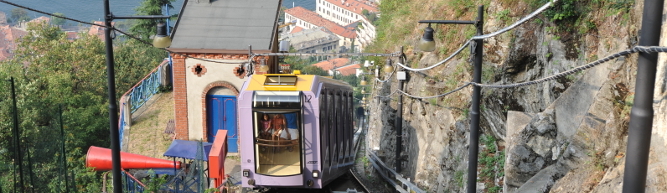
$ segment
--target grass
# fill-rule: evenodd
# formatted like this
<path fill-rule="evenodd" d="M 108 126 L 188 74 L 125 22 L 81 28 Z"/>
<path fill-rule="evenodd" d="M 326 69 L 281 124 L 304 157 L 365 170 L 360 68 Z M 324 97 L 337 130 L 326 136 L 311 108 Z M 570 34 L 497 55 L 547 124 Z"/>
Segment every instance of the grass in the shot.
<path fill-rule="evenodd" d="M 173 102 L 173 96 L 171 92 L 155 94 L 156 99 L 154 103 L 145 104 L 142 108 L 146 108 L 145 112 L 133 114 L 134 119 L 129 132 L 126 132 L 127 140 L 123 142 L 125 147 L 127 143 L 127 152 L 157 158 L 164 158 L 163 154 L 172 142 L 170 139 L 165 140 L 163 137 L 163 132 L 169 120 L 174 119 Z"/>
<path fill-rule="evenodd" d="M 496 147 L 496 139 L 491 135 L 485 135 L 481 137 L 481 141 L 485 146 L 484 150 L 480 152 L 479 161 L 479 166 L 480 170 L 479 181 L 484 182 L 487 187 L 491 187 L 487 190 L 490 192 L 500 192 L 503 188 L 499 186 L 495 186 L 495 178 L 501 178 L 504 174 L 505 154 L 504 150 L 500 151 L 497 151 L 498 147 Z"/>

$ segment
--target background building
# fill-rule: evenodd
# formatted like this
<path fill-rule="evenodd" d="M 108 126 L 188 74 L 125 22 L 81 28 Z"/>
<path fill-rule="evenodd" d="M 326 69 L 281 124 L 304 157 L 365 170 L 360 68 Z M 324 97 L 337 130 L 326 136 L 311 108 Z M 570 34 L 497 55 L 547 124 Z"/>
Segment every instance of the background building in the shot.
<path fill-rule="evenodd" d="M 202 140 L 211 142 L 218 130 L 228 130 L 229 152 L 237 152 L 238 137 L 236 111 L 236 102 L 239 92 L 246 77 L 242 76 L 237 77 L 235 68 L 240 67 L 242 63 L 247 62 L 249 57 L 248 45 L 252 45 L 252 53 L 266 53 L 277 52 L 278 48 L 277 37 L 277 22 L 280 5 L 280 0 L 227 0 L 223 1 L 186 1 L 171 36 L 173 41 L 169 51 L 180 53 L 172 53 L 173 61 L 173 86 L 175 121 L 175 133 L 177 139 L 192 140 Z M 277 60 L 273 58 L 255 57 L 255 62 L 259 63 L 261 59 L 267 59 L 267 64 L 274 64 Z M 194 58 L 202 58 L 212 61 L 206 61 Z"/>

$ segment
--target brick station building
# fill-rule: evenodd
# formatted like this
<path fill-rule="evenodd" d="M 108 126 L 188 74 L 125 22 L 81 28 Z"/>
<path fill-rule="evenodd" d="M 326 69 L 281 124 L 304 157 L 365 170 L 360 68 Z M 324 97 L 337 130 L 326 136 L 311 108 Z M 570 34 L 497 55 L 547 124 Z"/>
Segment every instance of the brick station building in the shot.
<path fill-rule="evenodd" d="M 169 50 L 177 53 L 171 53 L 172 58 L 174 107 L 175 117 L 175 131 L 176 139 L 189 140 L 201 140 L 211 142 L 218 130 L 228 130 L 229 152 L 237 152 L 236 146 L 238 138 L 236 104 L 236 98 L 246 77 L 237 73 L 238 69 L 248 62 L 250 44 L 254 53 L 274 53 L 278 51 L 277 34 L 277 23 L 280 4 L 280 0 L 236 0 L 214 1 L 200 0 L 202 1 L 185 1 L 180 16 L 171 35 L 173 40 Z M 274 63 L 277 67 L 277 60 L 272 57 L 255 57 L 254 60 L 258 65 L 263 58 L 270 67 Z M 258 72 L 256 64 L 254 72 Z"/>

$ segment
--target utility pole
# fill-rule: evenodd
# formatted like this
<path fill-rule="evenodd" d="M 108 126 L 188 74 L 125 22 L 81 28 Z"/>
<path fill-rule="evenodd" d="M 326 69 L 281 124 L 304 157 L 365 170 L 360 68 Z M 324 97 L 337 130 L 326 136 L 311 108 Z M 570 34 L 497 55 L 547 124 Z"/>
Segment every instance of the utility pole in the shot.
<path fill-rule="evenodd" d="M 646 186 L 646 179 L 652 129 L 653 117 L 654 113 L 653 106 L 653 96 L 654 92 L 658 53 L 646 53 L 640 52 L 638 60 L 634 104 L 631 111 L 630 116 L 627 150 L 624 178 L 623 193 L 644 193 Z M 641 32 L 640 46 L 658 46 L 660 39 L 664 0 L 644 0 L 643 18 Z"/>
<path fill-rule="evenodd" d="M 13 132 L 15 143 L 15 156 L 17 156 L 19 172 L 19 188 L 20 192 L 24 192 L 24 186 L 22 168 L 22 154 L 20 144 L 20 133 L 18 123 L 18 114 L 16 100 L 15 89 L 14 78 L 12 77 L 10 78 L 11 86 L 11 96 L 13 100 Z"/>
<path fill-rule="evenodd" d="M 470 126 L 469 153 L 469 161 L 467 185 L 467 192 L 472 193 L 476 192 L 478 159 L 479 143 L 479 132 L 480 112 L 479 110 L 481 97 L 480 95 L 481 87 L 477 86 L 474 86 L 473 91 Z M 483 39 L 475 40 L 474 47 L 475 49 L 473 78 L 473 82 L 477 83 L 481 83 L 482 64 L 483 48 Z M 483 35 L 483 13 L 484 5 L 478 7 L 478 16 L 475 25 L 477 29 L 477 35 Z"/>
<path fill-rule="evenodd" d="M 400 156 L 402 149 L 402 134 L 403 136 L 402 127 L 402 109 L 403 105 L 402 101 L 403 97 L 403 94 L 399 94 L 398 97 L 397 113 L 397 117 L 395 121 L 396 137 L 396 145 L 395 164 L 396 172 L 399 173 L 401 172 L 401 160 Z M 398 90 L 402 91 L 404 86 L 404 82 L 406 78 L 407 73 L 399 70 L 399 74 L 403 72 L 404 75 L 402 79 L 397 73 L 398 85 Z M 404 55 L 404 50 L 402 45 L 401 48 L 401 53 L 399 56 L 399 61 L 403 64 L 405 64 Z M 386 61 L 390 63 L 390 60 Z"/>
<path fill-rule="evenodd" d="M 69 189 L 67 175 L 67 165 L 65 147 L 65 142 L 64 125 L 62 119 L 62 105 L 63 104 L 59 105 L 59 119 L 61 135 L 61 169 L 62 171 L 60 176 L 59 174 L 59 178 L 63 175 L 64 175 L 65 183 L 65 191 L 63 192 L 69 192 Z"/>

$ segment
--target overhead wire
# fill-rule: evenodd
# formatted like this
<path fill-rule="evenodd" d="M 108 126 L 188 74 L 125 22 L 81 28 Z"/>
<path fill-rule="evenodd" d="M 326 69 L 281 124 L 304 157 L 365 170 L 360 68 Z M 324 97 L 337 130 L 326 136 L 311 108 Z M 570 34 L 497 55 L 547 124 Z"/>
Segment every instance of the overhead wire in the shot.
<path fill-rule="evenodd" d="M 477 86 L 489 88 L 509 88 L 525 86 L 541 83 L 546 81 L 553 80 L 583 71 L 609 61 L 616 58 L 630 54 L 638 52 L 650 53 L 657 52 L 667 52 L 667 47 L 653 46 L 635 46 L 635 47 L 616 53 L 606 57 L 584 65 L 547 77 L 531 81 L 510 84 L 500 85 L 483 84 L 479 83 L 469 82 L 467 83 Z"/>
<path fill-rule="evenodd" d="M 107 29 L 107 26 L 94 23 L 88 22 L 68 17 L 57 15 L 39 10 L 4 0 L 0 0 L 0 3 L 3 3 L 28 10 L 43 14 L 76 22 L 89 25 L 102 27 Z M 181 53 L 168 50 L 164 48 L 157 48 L 165 51 L 171 53 L 192 59 L 216 63 L 229 64 L 243 64 L 248 62 L 242 61 L 244 62 L 230 62 L 232 61 L 223 62 L 202 58 L 193 57 L 189 55 Z M 145 44 L 153 46 L 151 45 L 153 44 L 142 39 L 123 31 L 112 26 L 109 28 L 138 41 Z"/>
<path fill-rule="evenodd" d="M 509 26 L 495 32 L 483 35 L 475 36 L 470 39 L 463 44 L 458 50 L 445 59 L 435 64 L 425 68 L 412 68 L 400 63 L 396 64 L 406 69 L 412 71 L 420 71 L 429 70 L 447 62 L 453 58 L 457 55 L 470 44 L 474 40 L 484 39 L 496 36 L 506 32 L 526 22 L 539 14 L 545 10 L 558 1 L 559 0 L 548 1 L 547 3 L 530 14 Z"/>

